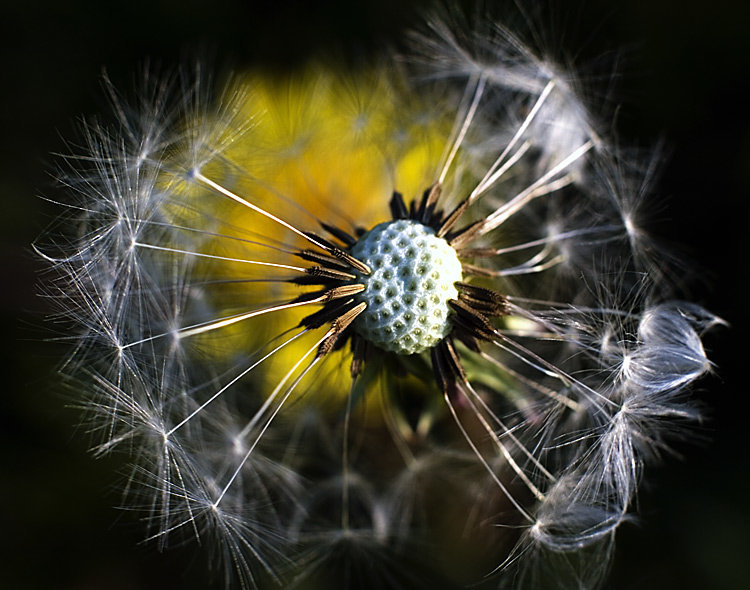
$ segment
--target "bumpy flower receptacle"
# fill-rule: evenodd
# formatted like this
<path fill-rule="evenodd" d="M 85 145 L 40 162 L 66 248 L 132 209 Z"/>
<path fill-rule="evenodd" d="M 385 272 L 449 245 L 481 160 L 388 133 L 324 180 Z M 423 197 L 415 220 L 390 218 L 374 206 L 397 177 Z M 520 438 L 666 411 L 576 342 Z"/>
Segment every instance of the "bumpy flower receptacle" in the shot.
<path fill-rule="evenodd" d="M 367 287 L 357 298 L 367 304 L 367 309 L 355 320 L 354 329 L 366 340 L 385 350 L 404 355 L 420 353 L 434 346 L 451 331 L 449 300 L 459 297 L 454 283 L 462 280 L 462 267 L 455 250 L 442 238 L 436 236 L 432 228 L 411 220 L 397 220 L 379 224 L 362 236 L 352 248 L 351 254 L 372 268 L 372 275 L 357 277 Z"/>

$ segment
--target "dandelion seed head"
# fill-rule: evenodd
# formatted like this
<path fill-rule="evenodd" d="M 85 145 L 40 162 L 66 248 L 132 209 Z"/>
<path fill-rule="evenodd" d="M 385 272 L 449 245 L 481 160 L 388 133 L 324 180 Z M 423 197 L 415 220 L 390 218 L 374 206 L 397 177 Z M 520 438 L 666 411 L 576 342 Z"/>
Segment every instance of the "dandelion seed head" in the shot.
<path fill-rule="evenodd" d="M 686 390 L 711 368 L 700 337 L 720 320 L 696 305 L 659 299 L 668 277 L 644 257 L 648 245 L 632 222 L 649 213 L 635 170 L 586 96 L 576 76 L 532 51 L 500 24 L 468 31 L 432 19 L 397 68 L 389 58 L 345 72 L 319 62 L 282 76 L 248 71 L 212 96 L 205 74 L 188 72 L 165 82 L 148 77 L 133 107 L 111 89 L 118 124 L 112 129 L 91 122 L 84 128 L 85 154 L 68 159 L 62 178 L 73 198 L 60 227 L 74 230 L 43 255 L 61 276 L 50 290 L 80 334 L 65 369 L 90 387 L 86 403 L 101 454 L 121 447 L 135 463 L 125 491 L 145 510 L 151 536 L 162 546 L 188 535 L 217 546 L 228 573 L 250 588 L 267 577 L 284 587 L 318 577 L 353 560 L 389 562 L 383 580 L 412 580 L 392 566 L 418 545 L 432 558 L 454 542 L 437 536 L 460 525 L 461 539 L 487 549 L 492 568 L 501 563 L 535 588 L 545 562 L 553 573 L 561 561 L 570 572 L 570 587 L 594 587 L 604 573 L 614 531 L 628 519 L 645 465 L 682 423 L 700 416 Z"/>

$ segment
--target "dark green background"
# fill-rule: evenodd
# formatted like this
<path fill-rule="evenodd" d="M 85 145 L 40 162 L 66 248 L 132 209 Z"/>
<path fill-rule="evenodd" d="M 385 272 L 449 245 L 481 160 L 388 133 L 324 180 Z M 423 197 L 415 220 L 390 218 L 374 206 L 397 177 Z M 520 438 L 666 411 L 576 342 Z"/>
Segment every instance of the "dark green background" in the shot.
<path fill-rule="evenodd" d="M 106 110 L 98 79 L 104 66 L 119 86 L 129 87 L 133 73 L 146 57 L 170 67 L 197 50 L 240 69 L 246 63 L 281 65 L 298 61 L 322 48 L 344 48 L 346 52 L 373 52 L 419 16 L 419 7 L 434 3 L 387 0 L 361 2 L 317 1 L 198 2 L 191 0 L 132 1 L 123 3 L 97 1 L 12 3 L 2 9 L 0 36 L 0 200 L 1 319 L 3 372 L 9 378 L 3 390 L 0 441 L 0 588 L 141 589 L 204 588 L 202 563 L 191 548 L 161 556 L 148 546 L 137 546 L 143 530 L 129 513 L 117 510 L 116 460 L 93 461 L 86 453 L 86 437 L 75 431 L 78 418 L 57 389 L 53 369 L 62 353 L 42 327 L 45 302 L 35 296 L 37 262 L 28 247 L 56 211 L 38 195 L 56 196 L 50 176 L 51 152 L 64 150 L 61 137 L 74 137 L 75 117 Z M 736 589 L 746 586 L 750 513 L 748 377 L 741 378 L 750 363 L 748 336 L 750 229 L 748 178 L 750 171 L 750 10 L 746 1 L 639 0 L 613 5 L 603 0 L 572 0 L 541 11 L 551 44 L 583 61 L 620 51 L 619 128 L 623 141 L 650 144 L 663 137 L 669 153 L 657 191 L 664 204 L 656 213 L 656 230 L 669 241 L 679 242 L 700 273 L 691 296 L 733 324 L 707 340 L 718 375 L 701 382 L 699 392 L 711 418 L 699 432 L 704 439 L 676 447 L 682 457 L 668 457 L 664 468 L 649 470 L 639 498 L 640 522 L 622 527 L 609 589 Z"/>

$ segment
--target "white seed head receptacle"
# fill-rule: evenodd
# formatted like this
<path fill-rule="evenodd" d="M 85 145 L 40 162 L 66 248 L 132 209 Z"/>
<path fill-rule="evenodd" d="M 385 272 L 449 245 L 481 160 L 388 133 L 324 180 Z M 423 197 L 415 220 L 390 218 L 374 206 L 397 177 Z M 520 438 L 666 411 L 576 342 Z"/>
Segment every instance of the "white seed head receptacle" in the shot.
<path fill-rule="evenodd" d="M 397 220 L 379 224 L 362 236 L 352 248 L 351 254 L 371 268 L 372 274 L 358 278 L 367 288 L 356 297 L 367 304 L 367 308 L 355 321 L 354 328 L 364 338 L 382 349 L 404 355 L 420 353 L 432 347 L 445 337 L 451 329 L 449 300 L 459 298 L 455 283 L 462 280 L 462 267 L 455 250 L 443 239 L 436 236 L 432 228 L 411 220 Z"/>

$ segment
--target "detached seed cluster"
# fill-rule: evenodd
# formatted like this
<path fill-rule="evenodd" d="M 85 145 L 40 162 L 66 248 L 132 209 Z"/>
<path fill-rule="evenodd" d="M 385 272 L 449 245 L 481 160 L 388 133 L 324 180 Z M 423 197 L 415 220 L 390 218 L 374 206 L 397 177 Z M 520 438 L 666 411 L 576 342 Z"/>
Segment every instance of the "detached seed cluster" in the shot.
<path fill-rule="evenodd" d="M 397 220 L 379 224 L 361 237 L 351 250 L 351 255 L 368 265 L 373 270 L 369 276 L 358 276 L 358 280 L 366 286 L 365 290 L 357 295 L 358 301 L 366 303 L 367 307 L 354 322 L 354 329 L 366 340 L 385 350 L 404 355 L 419 353 L 431 348 L 448 335 L 452 327 L 449 317 L 450 309 L 448 302 L 459 297 L 455 283 L 462 280 L 462 267 L 455 250 L 443 239 L 436 236 L 433 229 L 413 220 Z"/>

